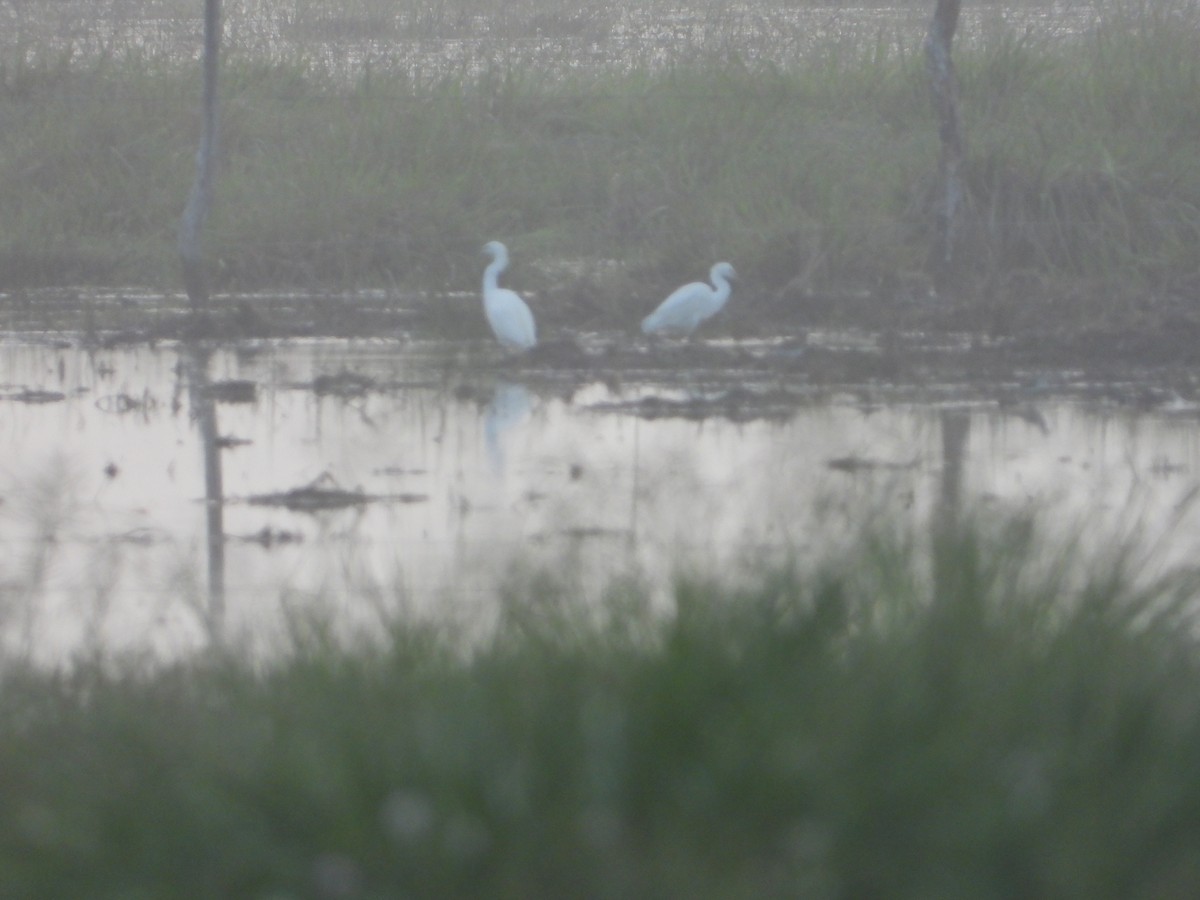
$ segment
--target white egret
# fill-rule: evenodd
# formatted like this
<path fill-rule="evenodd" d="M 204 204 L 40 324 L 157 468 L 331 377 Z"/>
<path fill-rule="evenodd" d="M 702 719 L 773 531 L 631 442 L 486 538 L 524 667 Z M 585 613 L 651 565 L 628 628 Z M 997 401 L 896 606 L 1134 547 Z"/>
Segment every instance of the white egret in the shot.
<path fill-rule="evenodd" d="M 484 246 L 483 252 L 492 256 L 492 262 L 486 267 L 483 277 L 483 303 L 486 316 L 496 338 L 502 346 L 511 351 L 526 351 L 537 344 L 535 322 L 529 307 L 514 291 L 498 287 L 498 276 L 508 265 L 508 251 L 504 244 L 498 241 L 491 241 Z"/>
<path fill-rule="evenodd" d="M 642 321 L 642 331 L 647 335 L 662 334 L 688 335 L 692 333 L 699 325 L 723 308 L 730 294 L 731 288 L 728 279 L 736 278 L 736 273 L 732 265 L 727 262 L 718 262 L 711 269 L 710 276 L 713 286 L 700 282 L 689 283 L 677 289 L 661 303 L 657 309 Z"/>

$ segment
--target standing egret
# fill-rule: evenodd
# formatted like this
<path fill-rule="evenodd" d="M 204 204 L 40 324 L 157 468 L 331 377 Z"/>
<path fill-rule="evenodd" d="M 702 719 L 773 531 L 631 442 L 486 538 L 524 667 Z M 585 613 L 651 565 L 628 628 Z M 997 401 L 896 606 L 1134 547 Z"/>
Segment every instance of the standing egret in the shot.
<path fill-rule="evenodd" d="M 483 246 L 483 252 L 492 256 L 492 262 L 486 267 L 483 277 L 483 300 L 485 313 L 496 339 L 509 351 L 525 351 L 535 346 L 537 342 L 534 318 L 528 306 L 514 291 L 498 287 L 498 276 L 508 265 L 508 251 L 504 244 L 498 241 L 492 241 Z"/>
<path fill-rule="evenodd" d="M 663 334 L 689 335 L 703 322 L 723 308 L 730 294 L 731 288 L 728 279 L 736 278 L 736 273 L 732 265 L 727 262 L 718 262 L 711 268 L 710 277 L 714 287 L 702 282 L 689 283 L 677 289 L 661 303 L 657 309 L 643 320 L 641 328 L 646 335 Z"/>

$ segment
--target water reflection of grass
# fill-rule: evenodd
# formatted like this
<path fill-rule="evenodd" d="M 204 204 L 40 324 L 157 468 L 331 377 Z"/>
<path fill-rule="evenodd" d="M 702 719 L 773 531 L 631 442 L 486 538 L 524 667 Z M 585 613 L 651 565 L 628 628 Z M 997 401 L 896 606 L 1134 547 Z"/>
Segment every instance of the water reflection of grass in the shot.
<path fill-rule="evenodd" d="M 744 275 L 743 295 L 783 289 L 798 302 L 809 291 L 878 290 L 887 295 L 920 293 L 928 236 L 923 204 L 936 153 L 936 139 L 918 47 L 900 50 L 871 32 L 777 65 L 759 65 L 731 31 L 729 40 L 663 70 L 606 69 L 575 76 L 550 75 L 532 65 L 418 80 L 365 65 L 350 82 L 325 77 L 301 59 L 264 61 L 243 48 L 231 60 L 224 81 L 223 164 L 211 244 L 227 286 L 365 284 L 474 290 L 482 240 L 502 236 L 514 250 L 514 278 L 527 290 L 558 295 L 538 313 L 609 311 L 634 321 L 669 287 L 728 257 Z M 1128 7 L 1073 40 L 997 24 L 958 47 L 969 150 L 967 173 L 975 216 L 966 251 L 976 292 L 1026 303 L 1051 291 L 1079 300 L 1055 307 L 1071 318 L 1109 312 L 1127 296 L 1183 285 L 1192 274 L 1200 185 L 1194 164 L 1197 7 L 1178 2 Z M 174 228 L 192 168 L 197 73 L 164 60 L 132 55 L 86 62 L 28 62 L 9 71 L 0 95 L 0 120 L 22 123 L 0 131 L 0 258 L 4 284 L 94 282 L 175 285 Z M 548 264 L 580 261 L 560 272 Z"/>
<path fill-rule="evenodd" d="M 1200 651 L 1183 604 L 1196 586 L 1180 576 L 1136 588 L 1120 554 L 1098 563 L 1062 554 L 1047 563 L 1036 529 L 1019 521 L 958 529 L 924 566 L 912 537 L 874 534 L 839 560 L 807 571 L 774 570 L 743 590 L 691 581 L 677 587 L 674 615 L 655 618 L 637 585 L 615 586 L 603 610 L 579 608 L 551 579 L 508 593 L 495 634 L 468 650 L 452 628 L 400 623 L 371 648 L 339 649 L 319 626 L 297 628 L 296 650 L 285 660 L 257 668 L 232 654 L 153 671 L 104 663 L 83 664 L 69 674 L 6 670 L 0 693 L 0 868 L 6 896 L 623 897 L 1192 897 L 1200 890 Z"/>

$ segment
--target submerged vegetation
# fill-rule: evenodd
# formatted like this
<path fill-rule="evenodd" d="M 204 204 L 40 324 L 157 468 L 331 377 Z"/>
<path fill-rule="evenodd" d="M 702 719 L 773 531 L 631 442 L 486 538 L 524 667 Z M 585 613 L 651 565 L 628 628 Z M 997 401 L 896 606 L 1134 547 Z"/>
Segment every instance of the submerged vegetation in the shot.
<path fill-rule="evenodd" d="M 224 286 L 474 288 L 484 239 L 503 237 L 528 264 L 521 282 L 597 310 L 628 314 L 722 258 L 736 262 L 746 292 L 796 299 L 810 294 L 871 291 L 887 299 L 922 289 L 931 232 L 928 199 L 938 148 L 918 35 L 831 40 L 783 62 L 762 60 L 753 45 L 738 45 L 737 19 L 715 11 L 705 25 L 729 35 L 665 67 L 601 68 L 573 73 L 503 65 L 424 77 L 363 65 L 353 77 L 337 78 L 303 58 L 262 58 L 243 47 L 230 54 L 223 76 L 222 159 L 210 245 Z M 1200 12 L 1193 3 L 1100 3 L 1094 23 L 1067 37 L 994 21 L 978 34 L 964 33 L 955 51 L 962 87 L 971 222 L 964 243 L 963 296 L 1073 298 L 1095 315 L 1128 298 L 1195 296 L 1200 228 L 1200 170 L 1197 166 Z M 198 71 L 171 59 L 126 52 L 77 60 L 42 55 L 5 68 L 0 94 L 0 287 L 77 282 L 176 286 L 174 234 L 191 171 L 197 123 Z M 552 262 L 579 261 L 567 277 Z"/>
<path fill-rule="evenodd" d="M 613 585 L 602 607 L 575 602 L 566 581 L 540 576 L 510 587 L 489 630 L 405 619 L 348 647 L 318 621 L 296 622 L 291 652 L 257 666 L 235 651 L 154 668 L 97 659 L 54 674 L 7 666 L 0 681 L 0 879 L 5 897 L 717 897 L 1062 898 L 1193 897 L 1200 889 L 1200 655 L 1188 610 L 1195 580 L 1178 575 L 1148 583 L 1126 554 L 1086 566 L 1071 552 L 1047 553 L 1038 527 L 1022 518 L 995 525 L 979 521 L 933 543 L 877 529 L 833 562 L 762 569 L 741 586 L 684 579 L 663 610 L 633 581 Z"/>

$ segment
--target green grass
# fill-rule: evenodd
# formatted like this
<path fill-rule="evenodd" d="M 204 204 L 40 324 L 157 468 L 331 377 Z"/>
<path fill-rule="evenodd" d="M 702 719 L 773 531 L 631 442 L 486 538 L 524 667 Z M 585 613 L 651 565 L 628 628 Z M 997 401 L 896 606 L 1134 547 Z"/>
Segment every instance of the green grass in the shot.
<path fill-rule="evenodd" d="M 478 248 L 488 238 L 504 238 L 514 251 L 514 283 L 628 317 L 682 278 L 700 276 L 717 257 L 735 261 L 747 292 L 886 290 L 924 270 L 930 243 L 929 189 L 936 165 L 937 139 L 919 47 L 891 50 L 882 35 L 844 38 L 784 65 L 751 64 L 756 47 L 738 45 L 735 32 L 718 52 L 698 53 L 666 70 L 609 70 L 563 77 L 528 66 L 422 80 L 368 68 L 350 81 L 338 80 L 301 58 L 267 63 L 241 50 L 224 69 L 222 156 L 209 245 L 226 288 L 392 286 L 405 289 L 475 289 L 480 267 Z M 1001 24 L 963 35 L 958 46 L 971 218 L 961 255 L 967 296 L 1071 294 L 1103 298 L 1187 291 L 1198 275 L 1194 249 L 1200 239 L 1199 58 L 1194 51 L 1200 16 L 1193 4 L 1116 4 L 1093 33 L 1067 41 Z M 54 282 L 178 285 L 173 235 L 190 180 L 198 119 L 197 71 L 157 59 L 122 55 L 80 63 L 42 58 L 5 72 L 0 98 L 0 289 Z M 555 274 L 550 263 L 583 260 L 570 276 Z M 615 270 L 587 265 L 610 259 L 623 263 Z"/>
<path fill-rule="evenodd" d="M 399 620 L 384 634 L 347 648 L 319 623 L 297 623 L 293 649 L 280 660 L 255 666 L 232 651 L 162 668 L 94 661 L 54 675 L 9 665 L 0 684 L 0 879 L 5 897 L 584 897 L 1189 898 L 1200 892 L 1200 650 L 1188 610 L 1197 585 L 1184 575 L 1149 581 L 1126 553 L 1086 565 L 1077 552 L 1048 550 L 1030 521 L 978 522 L 933 545 L 903 533 L 874 532 L 828 563 L 762 568 L 741 587 L 700 579 L 680 581 L 669 612 L 657 611 L 637 582 L 616 583 L 600 607 L 577 604 L 566 584 L 542 576 L 509 586 L 493 631 Z"/>

